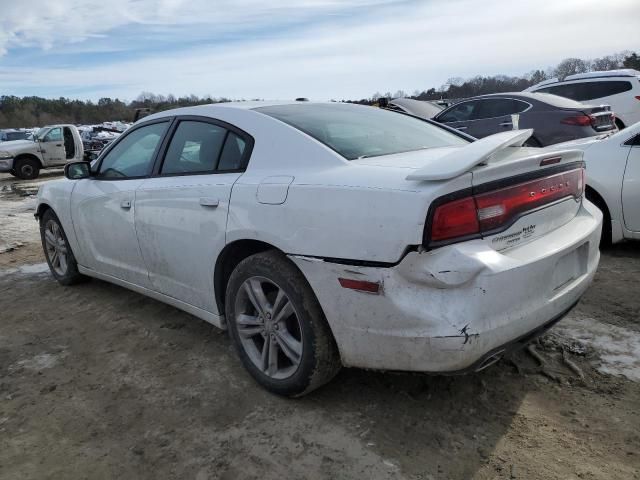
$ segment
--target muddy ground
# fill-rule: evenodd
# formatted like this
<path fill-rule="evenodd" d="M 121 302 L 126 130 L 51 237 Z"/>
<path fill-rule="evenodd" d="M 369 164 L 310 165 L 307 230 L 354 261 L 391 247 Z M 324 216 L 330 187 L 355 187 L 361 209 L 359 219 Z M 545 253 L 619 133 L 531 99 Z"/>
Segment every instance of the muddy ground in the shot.
<path fill-rule="evenodd" d="M 179 310 L 98 280 L 73 287 L 61 287 L 49 276 L 39 247 L 37 225 L 32 221 L 33 193 L 12 178 L 0 175 L 0 318 L 0 479 L 84 478 L 179 479 L 317 479 L 640 479 L 640 244 L 627 244 L 604 251 L 597 279 L 577 308 L 529 351 L 523 351 L 478 374 L 461 377 L 435 377 L 344 369 L 330 384 L 300 401 L 275 397 L 258 387 L 242 369 L 226 334 Z"/>

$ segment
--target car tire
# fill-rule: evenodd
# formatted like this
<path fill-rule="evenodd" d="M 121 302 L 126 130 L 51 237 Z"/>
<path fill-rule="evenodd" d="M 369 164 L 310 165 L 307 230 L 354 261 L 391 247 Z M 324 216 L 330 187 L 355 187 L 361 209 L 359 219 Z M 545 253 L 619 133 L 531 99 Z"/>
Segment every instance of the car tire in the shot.
<path fill-rule="evenodd" d="M 272 393 L 292 397 L 302 396 L 329 382 L 340 370 L 341 364 L 337 346 L 316 296 L 303 275 L 282 253 L 275 251 L 265 251 L 248 257 L 239 263 L 231 274 L 226 291 L 225 312 L 231 337 L 243 365 L 257 382 Z"/>
<path fill-rule="evenodd" d="M 52 210 L 48 208 L 40 218 L 40 230 L 41 238 L 44 254 L 53 277 L 61 284 L 67 286 L 82 282 L 89 278 L 79 273 L 78 266 L 65 233 L 58 218 Z"/>
<path fill-rule="evenodd" d="M 19 158 L 14 161 L 14 166 L 15 176 L 21 179 L 25 180 L 36 179 L 39 175 L 40 165 L 38 161 L 32 158 L 27 157 L 25 158 Z"/>

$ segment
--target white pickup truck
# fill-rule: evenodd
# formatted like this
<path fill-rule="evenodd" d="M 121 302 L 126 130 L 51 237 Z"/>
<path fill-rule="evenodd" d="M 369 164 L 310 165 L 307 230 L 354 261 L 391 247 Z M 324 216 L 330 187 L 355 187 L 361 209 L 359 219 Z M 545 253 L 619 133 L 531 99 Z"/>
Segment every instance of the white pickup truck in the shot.
<path fill-rule="evenodd" d="M 8 172 L 21 179 L 32 179 L 37 178 L 41 169 L 64 165 L 69 162 L 82 161 L 84 154 L 83 144 L 79 133 L 75 125 L 65 124 L 44 126 L 34 134 L 33 140 L 21 140 L 2 142 L 0 146 L 0 172 Z"/>

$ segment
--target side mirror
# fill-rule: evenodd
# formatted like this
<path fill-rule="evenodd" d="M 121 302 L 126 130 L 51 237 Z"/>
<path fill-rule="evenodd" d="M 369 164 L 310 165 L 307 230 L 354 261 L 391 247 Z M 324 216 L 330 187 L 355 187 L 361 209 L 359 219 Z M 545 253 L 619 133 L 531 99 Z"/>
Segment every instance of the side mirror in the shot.
<path fill-rule="evenodd" d="M 90 169 L 90 162 L 79 161 L 81 162 L 72 162 L 65 165 L 64 170 L 64 174 L 67 179 L 74 180 L 82 179 L 90 177 L 91 174 Z"/>

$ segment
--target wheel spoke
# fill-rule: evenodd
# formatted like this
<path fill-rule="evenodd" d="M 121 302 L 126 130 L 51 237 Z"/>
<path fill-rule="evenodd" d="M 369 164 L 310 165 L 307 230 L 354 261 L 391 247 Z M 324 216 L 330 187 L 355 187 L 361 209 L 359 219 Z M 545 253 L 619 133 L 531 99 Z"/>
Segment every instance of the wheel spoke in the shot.
<path fill-rule="evenodd" d="M 293 306 L 286 296 L 285 296 L 283 301 L 281 303 L 281 307 L 276 312 L 274 308 L 273 321 L 276 323 L 281 322 L 291 316 L 294 312 Z"/>
<path fill-rule="evenodd" d="M 249 298 L 257 313 L 263 316 L 266 314 L 269 304 L 266 298 L 260 281 L 254 278 L 252 278 L 243 284 Z"/>
<path fill-rule="evenodd" d="M 64 275 L 65 272 L 66 274 L 67 266 L 67 260 L 66 255 L 60 252 L 58 252 L 59 264 L 59 266 Z"/>
<path fill-rule="evenodd" d="M 53 233 L 49 230 L 45 230 L 45 240 L 50 246 L 54 246 L 57 244 L 56 239 Z"/>
<path fill-rule="evenodd" d="M 236 323 L 240 326 L 263 326 L 263 321 L 257 316 L 253 316 L 244 314 L 240 314 L 236 320 Z"/>
<path fill-rule="evenodd" d="M 278 369 L 278 364 L 277 360 L 278 354 L 278 344 L 274 337 L 270 337 L 268 340 L 269 346 L 268 363 L 267 374 L 271 376 L 275 375 Z"/>
<path fill-rule="evenodd" d="M 58 258 L 58 254 L 57 250 L 54 249 L 52 253 L 50 258 L 51 264 L 55 267 L 59 265 Z"/>
<path fill-rule="evenodd" d="M 266 337 L 262 348 L 261 357 L 261 370 L 267 374 L 270 346 L 270 337 Z"/>
<path fill-rule="evenodd" d="M 302 352 L 302 343 L 295 339 L 288 331 L 284 330 L 280 330 L 276 332 L 276 339 L 279 345 L 283 352 L 291 361 L 294 365 L 298 365 L 300 361 Z"/>

